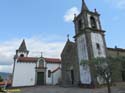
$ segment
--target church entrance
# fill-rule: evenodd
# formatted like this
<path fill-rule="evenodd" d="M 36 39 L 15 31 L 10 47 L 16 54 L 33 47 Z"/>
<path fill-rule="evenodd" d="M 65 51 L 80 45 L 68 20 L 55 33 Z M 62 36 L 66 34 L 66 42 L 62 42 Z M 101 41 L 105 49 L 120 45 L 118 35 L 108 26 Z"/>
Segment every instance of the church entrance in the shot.
<path fill-rule="evenodd" d="M 125 71 L 122 71 L 122 79 L 125 83 Z"/>
<path fill-rule="evenodd" d="M 37 85 L 44 85 L 44 72 L 37 72 Z"/>
<path fill-rule="evenodd" d="M 72 86 L 74 83 L 74 72 L 75 71 L 71 70 L 71 74 Z"/>

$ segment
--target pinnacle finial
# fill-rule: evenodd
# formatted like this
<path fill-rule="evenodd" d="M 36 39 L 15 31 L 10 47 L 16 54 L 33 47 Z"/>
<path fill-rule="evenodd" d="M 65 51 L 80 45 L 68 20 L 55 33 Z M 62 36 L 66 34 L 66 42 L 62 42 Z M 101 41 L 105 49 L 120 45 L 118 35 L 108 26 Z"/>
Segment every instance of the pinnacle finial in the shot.
<path fill-rule="evenodd" d="M 67 38 L 69 41 L 69 34 L 67 34 Z"/>
<path fill-rule="evenodd" d="M 82 0 L 82 3 L 84 3 L 84 0 Z"/>
<path fill-rule="evenodd" d="M 82 7 L 81 11 L 85 10 L 89 10 L 88 9 L 86 5 L 85 0 L 82 0 Z"/>

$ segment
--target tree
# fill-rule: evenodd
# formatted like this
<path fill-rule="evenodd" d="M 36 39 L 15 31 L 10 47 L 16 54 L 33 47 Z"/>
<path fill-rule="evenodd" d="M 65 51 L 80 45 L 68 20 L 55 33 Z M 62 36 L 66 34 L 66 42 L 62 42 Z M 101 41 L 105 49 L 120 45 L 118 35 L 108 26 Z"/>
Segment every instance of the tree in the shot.
<path fill-rule="evenodd" d="M 4 81 L 3 80 L 1 76 L 0 77 L 0 82 Z"/>
<path fill-rule="evenodd" d="M 93 73 L 97 75 L 95 75 L 96 77 L 94 78 L 100 77 L 105 81 L 102 83 L 106 83 L 108 91 L 108 93 L 111 93 L 111 88 L 112 78 L 112 74 L 114 70 L 115 68 L 116 70 L 116 66 L 121 63 L 125 63 L 125 57 L 118 56 L 120 57 L 105 57 L 107 58 L 100 57 L 94 58 L 88 61 L 89 60 L 83 60 L 81 61 L 81 65 L 86 66 L 84 65 L 89 65 L 91 69 L 92 68 L 94 67 L 94 71 L 96 71 Z M 121 69 L 123 68 L 119 68 L 119 72 Z"/>
<path fill-rule="evenodd" d="M 0 82 L 4 81 L 3 80 L 1 76 L 0 77 Z M 2 89 L 0 86 L 0 91 L 1 93 Z"/>

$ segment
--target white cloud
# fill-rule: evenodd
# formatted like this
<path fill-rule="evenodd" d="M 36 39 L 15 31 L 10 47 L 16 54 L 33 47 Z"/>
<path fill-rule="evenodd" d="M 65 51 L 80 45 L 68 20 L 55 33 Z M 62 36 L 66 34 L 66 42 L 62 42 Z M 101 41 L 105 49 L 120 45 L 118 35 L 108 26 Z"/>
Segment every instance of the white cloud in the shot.
<path fill-rule="evenodd" d="M 43 52 L 43 56 L 45 57 L 60 58 L 60 54 L 64 46 L 65 42 L 57 42 L 53 41 L 49 42 L 45 40 L 43 40 L 39 38 L 34 37 L 32 38 L 27 38 L 25 39 L 27 47 L 30 52 L 29 51 L 29 56 L 37 57 L 41 56 L 41 52 Z M 22 41 L 22 39 L 15 39 L 1 43 L 0 44 L 0 72 L 2 71 L 6 72 L 10 70 L 10 72 L 12 72 L 13 56 L 15 55 L 16 49 L 18 49 Z"/>
<path fill-rule="evenodd" d="M 12 73 L 13 65 L 0 65 L 0 72 L 3 72 Z"/>
<path fill-rule="evenodd" d="M 28 55 L 33 56 L 40 56 L 41 54 L 41 52 L 43 52 L 43 56 L 48 57 L 55 57 L 59 58 L 60 56 L 60 54 L 64 46 L 65 42 L 53 42 L 41 41 L 40 39 L 36 38 L 33 38 L 26 40 L 27 42 L 28 49 L 31 50 L 30 54 Z"/>
<path fill-rule="evenodd" d="M 0 43 L 0 65 L 8 65 L 12 64 L 13 60 L 13 57 L 15 53 L 15 51 L 17 47 L 16 44 L 17 46 L 19 41 L 17 40 L 11 40 L 9 41 L 5 41 L 7 42 Z"/>
<path fill-rule="evenodd" d="M 77 7 L 73 7 L 68 10 L 67 11 L 64 16 L 64 20 L 67 22 L 69 22 L 73 21 L 74 17 L 74 14 L 79 14 L 79 11 Z"/>
<path fill-rule="evenodd" d="M 0 71 L 2 71 L 2 67 L 0 65 Z"/>

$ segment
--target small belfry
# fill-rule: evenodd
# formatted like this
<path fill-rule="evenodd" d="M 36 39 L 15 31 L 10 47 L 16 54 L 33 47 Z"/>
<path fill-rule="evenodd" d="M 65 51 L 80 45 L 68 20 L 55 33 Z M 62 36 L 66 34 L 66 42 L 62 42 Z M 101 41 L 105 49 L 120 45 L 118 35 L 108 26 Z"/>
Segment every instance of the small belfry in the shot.
<path fill-rule="evenodd" d="M 16 56 L 19 57 L 27 57 L 29 52 L 27 49 L 26 45 L 25 40 L 23 40 L 19 48 L 19 49 L 16 50 Z"/>

